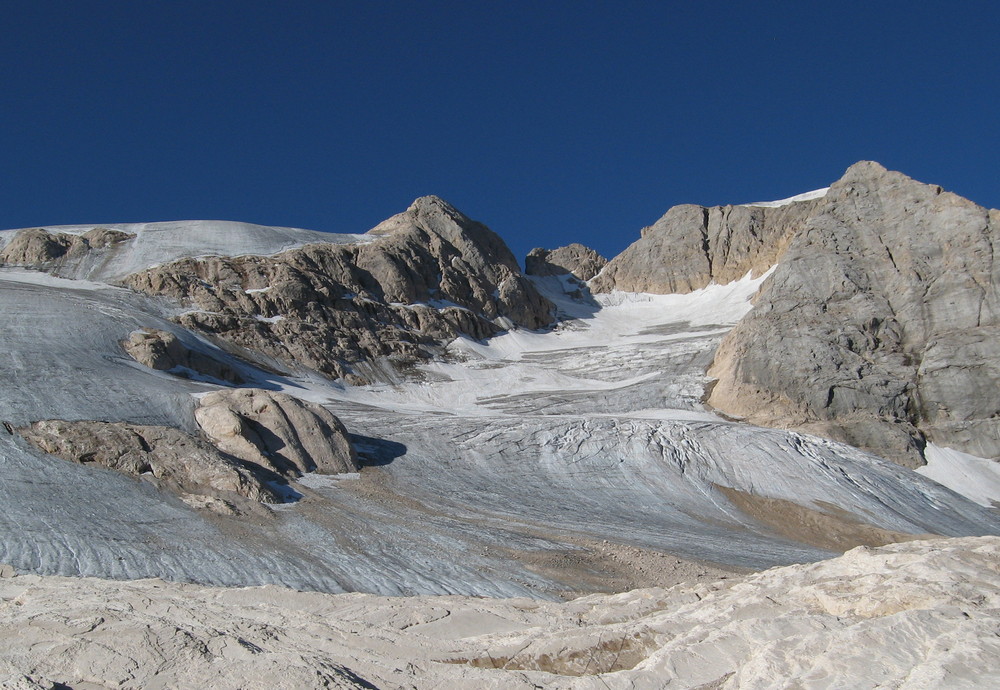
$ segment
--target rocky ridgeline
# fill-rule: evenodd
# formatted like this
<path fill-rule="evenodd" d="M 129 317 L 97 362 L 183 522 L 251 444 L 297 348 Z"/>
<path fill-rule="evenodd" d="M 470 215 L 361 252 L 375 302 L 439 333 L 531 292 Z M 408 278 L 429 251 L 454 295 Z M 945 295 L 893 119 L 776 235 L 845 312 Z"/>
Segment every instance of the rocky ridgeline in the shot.
<path fill-rule="evenodd" d="M 371 242 L 347 245 L 313 244 L 272 256 L 217 257 L 179 260 L 128 276 L 122 283 L 146 294 L 168 296 L 192 308 L 177 319 L 181 325 L 278 359 L 356 383 L 369 382 L 373 370 L 364 365 L 387 360 L 397 367 L 410 365 L 437 352 L 442 344 L 461 334 L 481 340 L 513 325 L 534 329 L 551 323 L 552 306 L 521 273 L 514 257 L 498 236 L 436 197 L 422 197 L 403 213 L 391 218 L 370 231 Z"/>
<path fill-rule="evenodd" d="M 593 291 L 624 290 L 685 293 L 713 282 L 723 283 L 779 265 L 755 299 L 755 307 L 722 342 L 709 373 L 718 379 L 707 400 L 713 407 L 761 425 L 804 430 L 856 445 L 911 467 L 923 464 L 922 451 L 927 440 L 987 458 L 1000 456 L 1000 291 L 1000 265 L 994 260 L 1000 234 L 1000 213 L 868 161 L 856 164 L 822 197 L 775 207 L 733 206 L 709 208 L 682 206 L 672 209 L 590 283 Z"/>

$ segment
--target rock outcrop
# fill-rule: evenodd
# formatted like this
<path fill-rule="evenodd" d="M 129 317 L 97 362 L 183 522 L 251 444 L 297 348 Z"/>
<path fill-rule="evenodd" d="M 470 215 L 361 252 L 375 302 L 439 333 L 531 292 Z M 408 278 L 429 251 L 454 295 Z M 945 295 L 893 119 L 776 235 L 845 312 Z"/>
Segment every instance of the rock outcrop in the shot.
<path fill-rule="evenodd" d="M 536 330 L 552 322 L 552 305 L 521 275 L 515 258 L 497 235 L 436 197 L 417 199 L 407 211 L 383 222 L 367 234 L 371 241 L 354 244 L 314 244 L 269 257 L 253 256 L 184 259 L 134 274 L 124 279 L 124 285 L 149 294 L 169 296 L 193 307 L 177 321 L 182 325 L 273 357 L 358 384 L 370 379 L 363 365 L 388 360 L 397 367 L 412 364 L 437 352 L 441 346 L 461 333 L 480 340 L 513 325 Z"/>
<path fill-rule="evenodd" d="M 157 329 L 134 331 L 127 340 L 122 343 L 124 350 L 139 363 L 156 370 L 169 372 L 185 378 L 195 377 L 205 377 L 238 385 L 245 383 L 244 378 L 230 366 L 206 354 L 190 349 L 175 335 L 169 332 Z"/>
<path fill-rule="evenodd" d="M 333 474 L 358 471 L 358 460 L 346 430 L 337 417 L 321 406 L 305 402 L 285 394 L 257 389 L 223 389 L 204 396 L 194 414 L 203 432 L 220 449 L 247 462 L 264 467 L 285 476 L 294 477 L 306 472 Z"/>
<path fill-rule="evenodd" d="M 134 237 L 134 235 L 111 229 L 96 227 L 80 235 L 57 232 L 52 233 L 40 228 L 32 228 L 21 230 L 0 252 L 0 264 L 50 269 L 65 261 L 73 261 L 94 250 L 102 250 Z"/>
<path fill-rule="evenodd" d="M 281 502 L 281 498 L 256 472 L 222 453 L 207 442 L 177 429 L 165 427 L 91 421 L 44 420 L 18 430 L 22 436 L 41 450 L 62 459 L 83 464 L 92 463 L 136 477 L 149 473 L 166 487 L 182 495 L 191 494 L 224 499 L 240 496 L 258 502 Z"/>
<path fill-rule="evenodd" d="M 552 250 L 541 248 L 534 248 L 527 256 L 525 262 L 525 274 L 535 276 L 554 276 L 571 274 L 579 280 L 586 281 L 591 280 L 607 265 L 608 261 L 594 250 L 581 244 L 574 243 Z"/>
<path fill-rule="evenodd" d="M 922 184 L 870 161 L 854 164 L 816 205 L 807 221 L 792 237 L 773 276 L 764 285 L 753 309 L 725 338 L 708 373 L 718 379 L 707 401 L 716 408 L 762 425 L 798 428 L 850 443 L 912 467 L 923 463 L 921 452 L 926 440 L 984 457 L 1000 457 L 1000 262 L 995 258 L 1000 241 L 1000 214 L 932 185 Z"/>

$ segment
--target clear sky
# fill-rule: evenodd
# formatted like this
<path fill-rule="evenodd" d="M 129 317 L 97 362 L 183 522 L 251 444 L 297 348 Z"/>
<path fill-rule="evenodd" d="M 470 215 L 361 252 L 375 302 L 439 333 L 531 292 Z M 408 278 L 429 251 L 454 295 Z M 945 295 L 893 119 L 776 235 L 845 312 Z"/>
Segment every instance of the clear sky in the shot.
<path fill-rule="evenodd" d="M 1000 4 L 994 1 L 738 2 L 435 2 L 77 1 L 11 0 L 0 14 L 0 153 L 5 171 L 0 188 L 0 227 L 188 219 L 227 219 L 339 232 L 363 232 L 424 194 L 437 194 L 503 235 L 520 259 L 531 247 L 583 242 L 612 257 L 675 203 L 739 203 L 780 198 L 828 185 L 855 161 L 869 158 L 992 207 L 1000 207 Z"/>

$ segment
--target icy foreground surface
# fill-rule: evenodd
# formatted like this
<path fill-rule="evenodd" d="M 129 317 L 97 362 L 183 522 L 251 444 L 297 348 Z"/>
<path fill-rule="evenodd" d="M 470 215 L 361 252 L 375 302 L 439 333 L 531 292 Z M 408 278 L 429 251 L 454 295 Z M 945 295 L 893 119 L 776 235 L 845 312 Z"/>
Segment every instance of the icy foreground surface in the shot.
<path fill-rule="evenodd" d="M 1000 538 L 984 537 L 896 544 L 879 549 L 861 547 L 833 560 L 776 569 L 724 581 L 583 597 L 567 603 L 454 597 L 387 598 L 361 594 L 335 595 L 296 592 L 280 588 L 220 589 L 150 580 L 117 584 L 106 580 L 23 576 L 0 581 L 0 686 L 26 689 L 67 686 L 262 688 L 287 687 L 384 688 L 766 688 L 996 688 L 1000 682 Z"/>
<path fill-rule="evenodd" d="M 737 567 L 757 568 L 824 558 L 854 540 L 895 538 L 901 534 L 1000 534 L 998 514 L 913 472 L 833 442 L 724 420 L 703 409 L 704 372 L 721 337 L 746 311 L 759 279 L 706 288 L 686 296 L 606 295 L 599 301 L 567 299 L 560 278 L 540 282 L 568 317 L 553 333 L 512 333 L 484 343 L 456 341 L 449 360 L 426 366 L 420 382 L 344 389 L 321 379 L 287 379 L 257 371 L 214 351 L 257 385 L 326 403 L 352 433 L 366 467 L 359 477 L 309 477 L 293 486 L 301 500 L 235 519 L 203 514 L 144 482 L 48 457 L 0 429 L 0 559 L 21 571 L 123 578 L 157 577 L 225 585 L 276 584 L 335 592 L 555 597 L 561 591 L 635 585 L 638 574 L 614 570 L 603 541 Z M 0 270 L 0 373 L 6 383 L 0 394 L 0 420 L 16 426 L 47 418 L 90 419 L 176 426 L 193 431 L 194 396 L 218 387 L 146 369 L 125 356 L 119 343 L 140 327 L 172 331 L 193 349 L 214 349 L 165 319 L 173 308 L 120 289 L 23 271 Z"/>

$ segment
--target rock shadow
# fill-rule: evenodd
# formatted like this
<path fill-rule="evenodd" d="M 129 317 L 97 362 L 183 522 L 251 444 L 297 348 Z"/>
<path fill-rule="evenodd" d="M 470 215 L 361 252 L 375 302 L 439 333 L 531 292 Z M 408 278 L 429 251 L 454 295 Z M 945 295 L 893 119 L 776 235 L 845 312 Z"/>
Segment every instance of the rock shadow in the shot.
<path fill-rule="evenodd" d="M 408 448 L 403 444 L 394 441 L 350 433 L 349 438 L 357 453 L 359 464 L 363 466 L 384 466 L 388 465 L 398 458 L 406 454 Z"/>

